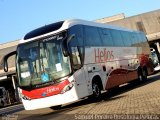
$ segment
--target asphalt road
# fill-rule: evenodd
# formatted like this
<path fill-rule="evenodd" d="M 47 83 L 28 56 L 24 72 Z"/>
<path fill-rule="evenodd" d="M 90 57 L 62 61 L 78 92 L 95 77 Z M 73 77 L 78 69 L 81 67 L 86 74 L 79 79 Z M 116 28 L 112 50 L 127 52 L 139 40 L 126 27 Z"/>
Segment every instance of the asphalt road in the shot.
<path fill-rule="evenodd" d="M 102 98 L 99 102 L 95 102 L 89 99 L 85 99 L 80 101 L 63 107 L 59 110 L 53 110 L 49 108 L 42 109 L 29 111 L 24 110 L 23 106 L 22 105 L 14 106 L 0 110 L 1 118 L 4 120 L 14 119 L 15 120 L 48 120 L 64 120 L 62 119 L 69 120 L 82 120 L 86 119 L 86 120 L 90 119 L 91 120 L 95 119 L 99 120 L 106 119 L 138 119 L 152 119 L 156 120 L 160 119 L 160 73 L 156 73 L 156 74 L 149 77 L 147 81 L 141 82 L 134 81 L 133 83 L 127 84 L 120 87 L 104 93 L 102 94 Z"/>

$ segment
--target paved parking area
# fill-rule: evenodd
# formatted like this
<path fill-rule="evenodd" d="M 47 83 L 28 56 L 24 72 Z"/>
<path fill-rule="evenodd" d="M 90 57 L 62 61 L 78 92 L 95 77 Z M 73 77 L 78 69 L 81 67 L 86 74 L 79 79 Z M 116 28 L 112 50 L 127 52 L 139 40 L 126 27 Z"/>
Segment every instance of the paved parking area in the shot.
<path fill-rule="evenodd" d="M 18 119 L 48 119 L 52 120 L 52 119 L 56 120 L 67 119 L 65 120 L 78 119 L 82 119 L 80 120 L 89 119 L 127 119 L 127 114 L 128 116 L 129 114 L 128 119 L 134 119 L 138 114 L 139 119 L 160 119 L 160 73 L 157 73 L 157 74 L 150 76 L 147 81 L 139 83 L 140 82 L 135 82 L 121 87 L 108 92 L 102 94 L 102 100 L 98 102 L 94 102 L 87 99 L 64 107 L 60 110 L 56 111 L 52 110 L 49 108 L 37 110 L 29 111 L 25 111 L 25 110 L 15 113 L 14 113 Z M 126 116 L 121 116 L 124 115 Z"/>
<path fill-rule="evenodd" d="M 97 103 L 91 104 L 86 105 L 78 110 L 74 110 L 69 112 L 70 113 L 75 113 L 94 114 L 160 114 L 160 75 L 158 72 L 157 74 L 150 77 L 149 78 L 148 80 L 142 83 L 140 83 L 138 82 L 123 86 L 119 88 L 113 90 L 108 93 L 104 93 L 101 101 Z"/>

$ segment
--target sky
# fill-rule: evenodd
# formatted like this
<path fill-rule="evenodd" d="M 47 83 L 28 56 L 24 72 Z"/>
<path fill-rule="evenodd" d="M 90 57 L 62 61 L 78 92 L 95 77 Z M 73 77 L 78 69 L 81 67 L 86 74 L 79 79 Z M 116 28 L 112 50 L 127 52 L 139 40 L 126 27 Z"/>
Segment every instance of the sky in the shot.
<path fill-rule="evenodd" d="M 88 20 L 92 21 L 98 19 L 111 16 L 122 13 L 124 13 L 126 17 L 128 17 L 147 12 L 160 9 L 160 0 L 0 0 L 0 44 L 16 40 L 23 38 L 24 35 L 32 30 L 45 25 L 48 24 L 67 19 L 81 19 Z"/>

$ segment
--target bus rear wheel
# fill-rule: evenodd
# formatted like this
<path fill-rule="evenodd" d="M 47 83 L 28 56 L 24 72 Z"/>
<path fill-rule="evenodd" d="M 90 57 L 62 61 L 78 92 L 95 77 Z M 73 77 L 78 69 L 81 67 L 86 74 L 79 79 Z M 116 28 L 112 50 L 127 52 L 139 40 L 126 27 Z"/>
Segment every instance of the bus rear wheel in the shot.
<path fill-rule="evenodd" d="M 145 69 L 142 70 L 143 80 L 147 80 L 147 74 L 148 76 L 147 69 L 143 68 Z"/>
<path fill-rule="evenodd" d="M 138 79 L 141 83 L 143 81 L 143 77 L 142 70 L 139 70 L 138 73 Z"/>
<path fill-rule="evenodd" d="M 147 74 L 148 76 L 147 70 L 143 68 L 144 69 L 139 69 L 138 72 L 138 80 L 141 82 L 147 80 Z"/>

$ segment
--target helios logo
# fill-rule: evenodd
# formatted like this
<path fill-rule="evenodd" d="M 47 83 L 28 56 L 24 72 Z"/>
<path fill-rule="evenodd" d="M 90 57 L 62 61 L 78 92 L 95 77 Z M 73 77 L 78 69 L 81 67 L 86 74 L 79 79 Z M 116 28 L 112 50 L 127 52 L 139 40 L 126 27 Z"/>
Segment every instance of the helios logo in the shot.
<path fill-rule="evenodd" d="M 51 88 L 47 88 L 46 94 L 47 93 L 48 94 L 59 91 L 59 87 L 53 87 Z"/>
<path fill-rule="evenodd" d="M 95 62 L 99 63 L 100 62 L 105 62 L 109 60 L 113 60 L 114 58 L 113 51 L 107 50 L 105 49 L 107 48 L 101 49 L 97 48 L 99 49 L 94 49 L 95 57 Z"/>

